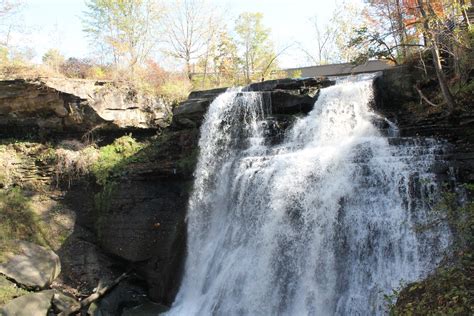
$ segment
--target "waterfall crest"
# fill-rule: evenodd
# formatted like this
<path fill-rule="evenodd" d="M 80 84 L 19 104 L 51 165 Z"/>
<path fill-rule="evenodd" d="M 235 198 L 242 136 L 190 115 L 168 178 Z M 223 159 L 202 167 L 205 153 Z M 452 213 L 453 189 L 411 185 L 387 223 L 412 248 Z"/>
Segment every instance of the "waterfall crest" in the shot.
<path fill-rule="evenodd" d="M 379 118 L 368 107 L 373 97 L 371 78 L 359 81 L 340 83 L 322 90 L 313 110 L 305 117 L 297 119 L 280 143 L 275 145 L 268 141 L 267 108 L 261 93 L 231 90 L 219 96 L 211 105 L 201 128 L 200 155 L 195 175 L 194 191 L 190 199 L 188 213 L 188 252 L 183 282 L 169 315 L 369 315 L 385 313 L 383 296 L 404 282 L 418 279 L 435 267 L 450 241 L 443 227 L 429 231 L 416 231 L 416 226 L 429 221 L 437 190 L 431 168 L 441 145 L 433 140 L 387 138 L 374 122 Z"/>

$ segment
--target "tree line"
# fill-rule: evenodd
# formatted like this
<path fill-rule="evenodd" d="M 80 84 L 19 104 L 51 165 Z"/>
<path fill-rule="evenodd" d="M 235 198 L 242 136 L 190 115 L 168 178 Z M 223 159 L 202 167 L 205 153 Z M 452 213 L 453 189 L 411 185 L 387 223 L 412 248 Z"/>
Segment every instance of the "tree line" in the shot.
<path fill-rule="evenodd" d="M 430 64 L 435 71 L 445 103 L 452 110 L 455 102 L 449 87 L 451 78 L 467 81 L 472 67 L 472 43 L 473 33 L 468 14 L 472 11 L 472 3 L 466 0 L 365 0 L 363 5 L 341 0 L 335 10 L 325 19 L 316 14 L 308 20 L 311 46 L 307 47 L 301 42 L 286 43 L 285 48 L 277 51 L 271 37 L 271 29 L 265 26 L 262 12 L 245 12 L 229 23 L 222 9 L 205 0 L 85 0 L 86 9 L 81 15 L 83 29 L 91 45 L 93 58 L 65 58 L 57 48 L 51 48 L 42 58 L 43 63 L 50 71 L 70 77 L 125 80 L 163 94 L 174 94 L 191 89 L 246 84 L 251 82 L 297 74 L 288 74 L 279 70 L 279 57 L 290 47 L 304 53 L 310 65 L 343 62 L 363 63 L 370 59 L 385 59 L 395 64 L 405 63 L 416 59 L 425 65 Z M 17 54 L 9 45 L 8 36 L 13 24 L 7 22 L 20 10 L 25 0 L 0 0 L 0 30 L 0 61 L 5 65 L 15 60 Z M 171 71 L 161 68 L 170 60 L 181 66 L 181 71 Z"/>

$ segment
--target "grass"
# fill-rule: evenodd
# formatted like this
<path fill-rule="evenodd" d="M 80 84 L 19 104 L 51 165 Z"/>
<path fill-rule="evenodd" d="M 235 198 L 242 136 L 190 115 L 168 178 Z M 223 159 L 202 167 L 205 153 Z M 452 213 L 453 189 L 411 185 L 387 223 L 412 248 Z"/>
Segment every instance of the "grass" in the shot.
<path fill-rule="evenodd" d="M 48 239 L 45 235 L 45 230 L 37 214 L 33 212 L 30 200 L 19 187 L 0 191 L 0 262 L 5 260 L 8 253 L 15 252 L 15 244 L 12 240 L 23 240 L 33 242 L 45 246 L 49 245 Z"/>
<path fill-rule="evenodd" d="M 15 284 L 9 281 L 4 277 L 0 275 L 0 307 L 15 298 L 29 293 L 29 292 L 16 286 Z"/>
<path fill-rule="evenodd" d="M 16 175 L 15 166 L 18 160 L 16 152 L 7 146 L 4 145 L 0 145 L 0 188 L 6 188 L 12 185 L 14 181 L 15 175 Z"/>

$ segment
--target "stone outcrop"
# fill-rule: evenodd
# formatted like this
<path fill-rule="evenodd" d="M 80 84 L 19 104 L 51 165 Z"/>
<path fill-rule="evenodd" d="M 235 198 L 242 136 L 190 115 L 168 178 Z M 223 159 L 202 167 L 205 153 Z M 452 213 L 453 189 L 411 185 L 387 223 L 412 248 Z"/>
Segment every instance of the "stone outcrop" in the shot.
<path fill-rule="evenodd" d="M 102 211 L 97 225 L 99 244 L 105 252 L 128 262 L 134 269 L 146 281 L 150 298 L 155 301 L 171 304 L 178 289 L 185 256 L 186 234 L 185 216 L 188 200 L 192 187 L 192 175 L 197 156 L 197 145 L 199 134 L 195 127 L 172 131 L 167 131 L 161 138 L 144 150 L 139 156 L 147 159 L 137 159 L 126 167 L 127 173 L 117 183 L 110 197 L 108 207 Z"/>
<path fill-rule="evenodd" d="M 0 81 L 0 122 L 1 134 L 18 136 L 22 134 L 39 132 L 50 133 L 71 133 L 76 132 L 83 133 L 96 129 L 106 130 L 129 129 L 157 129 L 166 127 L 171 119 L 171 108 L 166 102 L 156 97 L 140 93 L 133 89 L 117 86 L 110 82 L 74 79 L 55 79 L 47 78 L 32 81 L 20 79 Z"/>
<path fill-rule="evenodd" d="M 18 250 L 19 254 L 13 256 L 5 263 L 0 265 L 0 273 L 13 280 L 17 283 L 27 288 L 38 288 L 43 289 L 50 285 L 55 278 L 59 275 L 61 268 L 59 257 L 52 251 L 32 243 L 22 241 L 18 241 Z"/>
<path fill-rule="evenodd" d="M 258 91 L 263 93 L 263 99 L 271 114 L 287 114 L 308 113 L 313 107 L 318 95 L 320 89 L 334 84 L 334 82 L 325 78 L 306 78 L 304 79 L 282 79 L 266 81 L 252 84 L 242 90 L 245 91 Z M 199 126 L 210 104 L 218 95 L 227 89 L 214 89 L 203 91 L 195 91 L 190 94 L 188 99 L 180 104 L 174 111 L 173 123 L 177 126 Z"/>
<path fill-rule="evenodd" d="M 63 265 L 77 274 L 74 280 L 77 284 L 87 278 L 90 286 L 98 283 L 96 277 L 113 279 L 112 270 L 133 270 L 146 284 L 147 295 L 154 301 L 170 305 L 178 290 L 185 258 L 186 244 L 186 210 L 193 183 L 193 173 L 198 153 L 199 127 L 211 102 L 225 89 L 192 92 L 187 100 L 174 109 L 174 117 L 170 127 L 165 129 L 161 136 L 131 159 L 121 174 L 115 179 L 107 200 L 107 207 L 98 211 L 94 209 L 95 195 L 103 190 L 95 184 L 78 184 L 85 191 L 69 192 L 65 198 L 78 215 L 75 232 L 79 237 L 71 241 L 79 253 L 69 253 L 67 246 L 57 253 L 66 257 L 75 257 L 80 263 L 63 259 Z M 12 81 L 10 93 L 0 93 L 0 127 L 31 127 L 53 131 L 86 131 L 102 124 L 111 129 L 144 128 L 156 129 L 167 124 L 169 109 L 140 100 L 139 104 L 150 104 L 151 109 L 135 107 L 136 98 L 125 91 L 120 93 L 107 83 L 99 82 L 77 83 L 73 81 L 67 84 L 51 80 L 38 82 Z M 397 124 L 400 129 L 401 136 L 433 136 L 447 139 L 455 146 L 445 157 L 464 179 L 473 179 L 472 162 L 474 157 L 472 147 L 472 133 L 467 133 L 465 129 L 472 129 L 474 120 L 469 112 L 448 116 L 440 114 L 428 115 L 413 112 L 408 103 L 419 102 L 419 97 L 413 88 L 417 75 L 400 67 L 386 71 L 375 81 L 376 99 L 373 109 Z M 309 112 L 317 99 L 320 89 L 334 83 L 326 79 L 305 78 L 267 81 L 250 85 L 246 91 L 261 91 L 269 118 L 270 141 L 279 142 L 295 117 Z M 121 301 L 130 288 L 118 289 L 113 298 Z M 120 121 L 131 113 L 137 113 L 129 116 L 138 120 Z M 381 128 L 387 128 L 386 121 L 380 119 Z M 143 302 L 142 310 L 148 310 L 150 304 Z M 446 167 L 438 172 L 446 174 Z M 6 105 L 13 100 L 13 106 Z"/>

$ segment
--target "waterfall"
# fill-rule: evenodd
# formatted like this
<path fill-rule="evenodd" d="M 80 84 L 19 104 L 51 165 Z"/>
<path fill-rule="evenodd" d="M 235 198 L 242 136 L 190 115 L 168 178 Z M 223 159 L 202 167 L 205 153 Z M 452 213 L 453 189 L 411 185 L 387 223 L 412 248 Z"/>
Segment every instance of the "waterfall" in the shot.
<path fill-rule="evenodd" d="M 402 283 L 416 280 L 424 276 L 436 266 L 450 241 L 445 228 L 425 231 L 415 228 L 432 220 L 437 188 L 432 167 L 443 145 L 432 139 L 407 139 L 392 137 L 394 126 L 390 123 L 391 133 L 386 133 L 375 124 L 382 119 L 370 110 L 370 104 L 373 97 L 372 78 L 356 81 L 344 81 L 322 90 L 313 110 L 306 117 L 298 118 L 286 132 L 283 140 L 276 144 L 270 141 L 267 117 L 271 114 L 262 93 L 234 89 L 222 94 L 211 104 L 201 129 L 200 156 L 195 175 L 194 191 L 190 199 L 187 218 L 188 232 L 188 250 L 183 281 L 169 315 L 364 315 L 385 314 L 384 296 Z"/>

